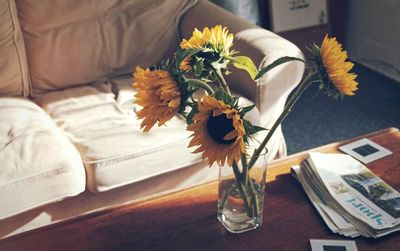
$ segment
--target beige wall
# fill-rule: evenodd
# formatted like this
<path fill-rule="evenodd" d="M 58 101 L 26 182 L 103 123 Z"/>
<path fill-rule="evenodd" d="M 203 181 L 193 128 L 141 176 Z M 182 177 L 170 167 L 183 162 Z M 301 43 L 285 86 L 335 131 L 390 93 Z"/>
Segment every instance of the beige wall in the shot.
<path fill-rule="evenodd" d="M 348 19 L 348 23 L 346 35 L 345 46 L 349 53 L 351 59 L 357 62 L 384 74 L 393 79 L 400 81 L 400 0 L 349 0 Z"/>

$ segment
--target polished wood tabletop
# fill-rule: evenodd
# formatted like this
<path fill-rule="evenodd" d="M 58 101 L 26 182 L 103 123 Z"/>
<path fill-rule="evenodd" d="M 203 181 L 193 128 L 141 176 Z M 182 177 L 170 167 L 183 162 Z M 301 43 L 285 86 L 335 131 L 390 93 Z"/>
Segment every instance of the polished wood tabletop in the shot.
<path fill-rule="evenodd" d="M 290 174 L 290 167 L 301 162 L 306 157 L 307 151 L 272 162 L 269 166 L 264 206 L 264 218 L 263 225 L 258 229 L 240 234 L 232 234 L 225 230 L 216 218 L 217 210 L 217 183 L 213 182 L 165 195 L 122 206 L 111 208 L 65 222 L 23 233 L 0 241 L 0 250 L 141 250 L 311 250 L 309 239 L 330 239 L 341 240 L 350 239 L 332 233 L 325 224 L 306 196 L 302 188 Z M 391 150 L 393 154 L 382 159 L 366 164 L 369 168 L 396 189 L 400 191 L 400 132 L 394 127 L 365 136 L 375 142 Z M 359 237 L 355 239 L 359 251 L 370 250 L 400 250 L 400 231 L 378 239 Z M 311 150 L 321 152 L 338 152 L 338 146 L 352 140 L 348 140 L 323 146 Z"/>

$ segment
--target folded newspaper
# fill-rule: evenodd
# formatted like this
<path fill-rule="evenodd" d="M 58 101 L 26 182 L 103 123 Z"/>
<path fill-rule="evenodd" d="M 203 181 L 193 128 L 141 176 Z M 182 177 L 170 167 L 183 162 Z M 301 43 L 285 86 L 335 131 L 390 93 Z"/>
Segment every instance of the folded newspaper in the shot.
<path fill-rule="evenodd" d="M 327 225 L 334 232 L 349 237 L 365 236 L 377 238 L 399 230 L 400 230 L 400 193 L 373 173 L 361 163 L 350 156 L 345 154 L 337 154 L 309 153 L 308 157 L 298 166 L 292 167 L 292 174 L 301 184 L 307 195 Z"/>

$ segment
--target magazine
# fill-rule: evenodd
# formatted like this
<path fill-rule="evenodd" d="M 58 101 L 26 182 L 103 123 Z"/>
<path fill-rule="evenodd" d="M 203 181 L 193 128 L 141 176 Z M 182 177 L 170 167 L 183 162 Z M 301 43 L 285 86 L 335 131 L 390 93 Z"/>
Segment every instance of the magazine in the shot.
<path fill-rule="evenodd" d="M 310 153 L 304 161 L 298 166 L 292 167 L 292 173 L 301 184 L 310 200 L 330 229 L 335 233 L 350 237 L 362 236 L 377 238 L 395 231 L 400 230 L 400 193 L 393 188 L 361 163 L 350 156 L 345 154 L 336 154 Z"/>

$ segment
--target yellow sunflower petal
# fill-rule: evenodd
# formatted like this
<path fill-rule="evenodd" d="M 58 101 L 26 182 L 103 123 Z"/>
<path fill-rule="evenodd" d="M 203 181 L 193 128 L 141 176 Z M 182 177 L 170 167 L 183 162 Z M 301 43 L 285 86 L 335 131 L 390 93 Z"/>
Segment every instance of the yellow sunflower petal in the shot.
<path fill-rule="evenodd" d="M 226 140 L 230 140 L 234 139 L 238 136 L 238 132 L 236 130 L 232 130 L 232 131 L 225 135 L 226 136 L 222 139 Z"/>
<path fill-rule="evenodd" d="M 320 54 L 322 62 L 326 69 L 326 73 L 332 83 L 335 87 L 337 91 L 345 95 L 355 95 L 355 91 L 358 90 L 358 84 L 354 79 L 358 76 L 349 72 L 355 64 L 347 61 L 347 52 L 342 49 L 342 45 L 336 41 L 336 38 L 330 38 L 326 35 L 321 45 Z"/>
<path fill-rule="evenodd" d="M 187 57 L 181 62 L 180 69 L 183 71 L 191 71 L 193 69 L 191 65 L 192 59 L 192 57 Z"/>
<path fill-rule="evenodd" d="M 140 111 L 136 112 L 139 119 L 143 119 L 140 127 L 147 133 L 156 123 L 160 126 L 169 120 L 178 113 L 181 102 L 181 94 L 177 82 L 172 77 L 169 72 L 161 70 L 156 70 L 152 71 L 149 69 L 144 69 L 137 67 L 134 74 L 135 82 L 131 85 L 138 90 L 136 96 L 136 103 L 143 107 Z"/>
<path fill-rule="evenodd" d="M 217 25 L 212 28 L 205 27 L 201 32 L 197 28 L 193 31 L 192 35 L 189 40 L 183 39 L 179 46 L 183 49 L 201 49 L 210 46 L 227 55 L 231 54 L 230 50 L 233 44 L 233 34 L 230 34 L 227 28 L 220 25 Z"/>

